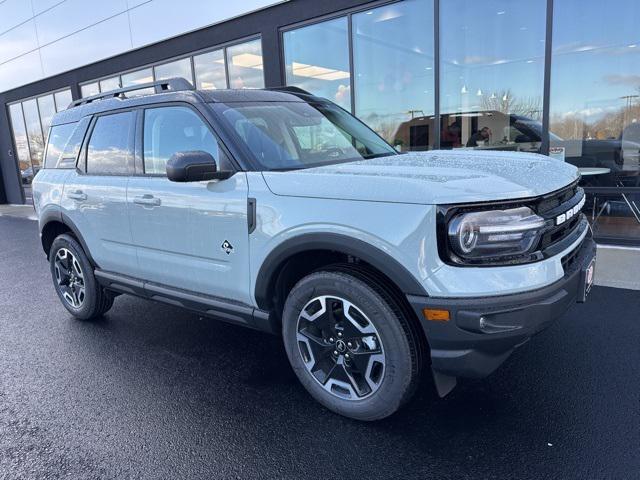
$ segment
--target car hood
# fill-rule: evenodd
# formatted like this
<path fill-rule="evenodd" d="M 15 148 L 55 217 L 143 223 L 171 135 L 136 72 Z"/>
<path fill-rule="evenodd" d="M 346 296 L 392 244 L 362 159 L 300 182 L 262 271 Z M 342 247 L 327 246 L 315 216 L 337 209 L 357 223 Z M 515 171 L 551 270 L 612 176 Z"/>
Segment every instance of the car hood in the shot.
<path fill-rule="evenodd" d="M 442 204 L 514 199 L 532 197 L 558 190 L 579 178 L 578 170 L 572 165 L 542 155 L 526 153 L 465 150 L 461 151 L 441 151 L 417 152 L 306 169 L 281 172 L 264 172 L 263 176 L 270 190 L 276 195 L 369 201 L 424 204 Z"/>

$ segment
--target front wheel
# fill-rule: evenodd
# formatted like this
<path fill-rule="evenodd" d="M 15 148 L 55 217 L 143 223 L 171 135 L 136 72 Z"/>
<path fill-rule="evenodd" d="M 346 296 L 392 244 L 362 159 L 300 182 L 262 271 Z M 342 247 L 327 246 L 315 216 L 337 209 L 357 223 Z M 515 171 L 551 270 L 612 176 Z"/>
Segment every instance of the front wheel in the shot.
<path fill-rule="evenodd" d="M 342 269 L 338 271 L 320 271 L 303 278 L 291 291 L 285 304 L 283 315 L 283 336 L 288 357 L 298 378 L 315 399 L 334 412 L 359 420 L 378 420 L 393 414 L 409 399 L 415 388 L 419 374 L 418 342 L 405 315 L 386 291 L 369 278 Z"/>
<path fill-rule="evenodd" d="M 90 320 L 101 316 L 112 307 L 114 298 L 99 285 L 95 278 L 92 265 L 79 243 L 70 235 L 64 234 L 55 238 L 50 251 L 50 268 L 55 289 L 62 303 L 69 312 L 75 317 L 82 320 Z"/>

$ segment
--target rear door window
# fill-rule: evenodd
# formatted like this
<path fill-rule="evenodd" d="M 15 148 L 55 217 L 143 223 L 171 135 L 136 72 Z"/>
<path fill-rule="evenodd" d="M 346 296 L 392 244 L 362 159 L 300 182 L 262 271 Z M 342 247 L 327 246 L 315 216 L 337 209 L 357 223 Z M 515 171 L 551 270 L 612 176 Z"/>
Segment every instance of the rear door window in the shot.
<path fill-rule="evenodd" d="M 86 170 L 88 174 L 99 175 L 125 175 L 130 173 L 133 156 L 133 151 L 135 124 L 135 112 L 129 111 L 120 113 L 99 116 L 96 121 L 87 147 Z"/>

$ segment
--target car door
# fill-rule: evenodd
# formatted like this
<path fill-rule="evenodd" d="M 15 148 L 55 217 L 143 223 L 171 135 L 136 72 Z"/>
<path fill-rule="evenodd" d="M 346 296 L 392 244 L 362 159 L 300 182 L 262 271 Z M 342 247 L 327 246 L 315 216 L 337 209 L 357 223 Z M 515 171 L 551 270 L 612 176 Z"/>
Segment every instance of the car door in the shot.
<path fill-rule="evenodd" d="M 238 301 L 249 304 L 249 264 L 247 210 L 248 185 L 245 172 L 237 172 L 228 179 L 187 183 L 170 182 L 166 176 L 166 163 L 175 152 L 200 150 L 210 153 L 216 161 L 219 171 L 232 169 L 227 153 L 206 121 L 194 107 L 186 104 L 171 104 L 144 109 L 142 133 L 137 140 L 142 143 L 142 160 L 138 174 L 129 181 L 128 200 L 133 239 L 136 246 L 140 277 L 151 282 L 175 288 Z"/>
<path fill-rule="evenodd" d="M 134 166 L 134 143 L 136 123 L 136 111 L 125 111 L 100 115 L 93 118 L 79 156 L 77 168 L 66 180 L 61 201 L 62 212 L 73 224 L 84 240 L 93 259 L 102 270 L 131 275 L 136 273 L 137 260 L 135 248 L 133 244 L 127 209 L 127 185 Z"/>

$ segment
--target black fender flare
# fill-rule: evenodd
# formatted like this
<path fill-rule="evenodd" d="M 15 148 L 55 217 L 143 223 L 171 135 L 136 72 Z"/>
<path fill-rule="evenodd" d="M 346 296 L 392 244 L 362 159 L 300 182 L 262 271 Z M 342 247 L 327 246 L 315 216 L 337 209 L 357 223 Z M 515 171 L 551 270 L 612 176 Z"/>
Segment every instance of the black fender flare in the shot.
<path fill-rule="evenodd" d="M 391 256 L 377 247 L 359 239 L 340 234 L 328 233 L 309 233 L 294 237 L 283 242 L 274 249 L 264 260 L 258 272 L 254 294 L 257 304 L 261 309 L 269 310 L 276 279 L 280 269 L 291 256 L 305 251 L 320 250 L 334 251 L 359 258 L 384 274 L 406 295 L 428 296 L 423 287 L 419 282 L 407 269 Z"/>
<path fill-rule="evenodd" d="M 90 262 L 94 267 L 98 267 L 92 256 L 90 251 L 80 231 L 73 221 L 64 212 L 56 211 L 49 211 L 41 217 L 39 222 L 40 226 L 40 234 L 42 246 L 46 254 L 44 243 L 42 243 L 42 233 L 48 224 L 53 223 L 51 222 L 61 223 L 67 227 L 78 241 L 82 247 Z"/>

